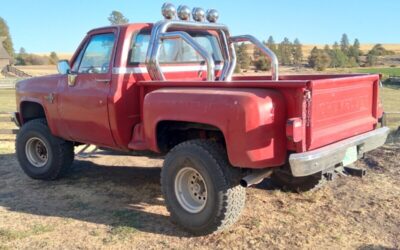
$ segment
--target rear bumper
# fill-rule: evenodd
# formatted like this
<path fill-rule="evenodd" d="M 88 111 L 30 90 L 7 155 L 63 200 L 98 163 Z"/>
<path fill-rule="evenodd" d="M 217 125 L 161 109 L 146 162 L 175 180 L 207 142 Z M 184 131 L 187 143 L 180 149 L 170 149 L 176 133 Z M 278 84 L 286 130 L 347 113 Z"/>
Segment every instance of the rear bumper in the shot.
<path fill-rule="evenodd" d="M 293 176 L 299 177 L 306 176 L 328 169 L 342 162 L 349 147 L 357 146 L 358 155 L 362 155 L 364 153 L 379 147 L 384 144 L 390 131 L 389 127 L 384 127 L 359 135 L 349 138 L 327 146 L 314 150 L 302 153 L 290 154 L 289 161 Z"/>

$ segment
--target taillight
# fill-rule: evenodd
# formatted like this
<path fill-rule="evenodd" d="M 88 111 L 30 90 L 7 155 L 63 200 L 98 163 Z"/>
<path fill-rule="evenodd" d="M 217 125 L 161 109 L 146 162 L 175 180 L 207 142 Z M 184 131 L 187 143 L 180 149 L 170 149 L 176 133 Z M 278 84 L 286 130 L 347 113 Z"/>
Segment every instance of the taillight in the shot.
<path fill-rule="evenodd" d="M 286 135 L 289 141 L 298 142 L 302 141 L 303 137 L 302 120 L 303 119 L 297 118 L 291 118 L 290 120 L 289 118 L 286 124 Z"/>

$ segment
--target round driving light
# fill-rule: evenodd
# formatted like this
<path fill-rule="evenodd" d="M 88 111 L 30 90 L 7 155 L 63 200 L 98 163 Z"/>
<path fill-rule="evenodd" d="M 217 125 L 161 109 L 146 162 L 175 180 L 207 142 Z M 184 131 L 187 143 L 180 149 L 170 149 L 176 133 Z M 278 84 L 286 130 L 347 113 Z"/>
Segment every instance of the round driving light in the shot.
<path fill-rule="evenodd" d="M 190 19 L 191 14 L 191 10 L 188 6 L 184 5 L 180 5 L 178 8 L 178 15 L 179 19 L 186 21 L 189 21 Z"/>
<path fill-rule="evenodd" d="M 201 8 L 194 8 L 192 12 L 193 21 L 194 20 L 199 22 L 203 22 L 205 19 L 205 11 Z"/>
<path fill-rule="evenodd" d="M 170 3 L 164 3 L 161 10 L 162 10 L 162 15 L 167 19 L 174 19 L 176 15 L 176 9 L 174 5 Z"/>
<path fill-rule="evenodd" d="M 207 12 L 206 16 L 208 21 L 212 23 L 216 23 L 219 17 L 219 14 L 217 10 L 213 9 L 209 9 Z"/>

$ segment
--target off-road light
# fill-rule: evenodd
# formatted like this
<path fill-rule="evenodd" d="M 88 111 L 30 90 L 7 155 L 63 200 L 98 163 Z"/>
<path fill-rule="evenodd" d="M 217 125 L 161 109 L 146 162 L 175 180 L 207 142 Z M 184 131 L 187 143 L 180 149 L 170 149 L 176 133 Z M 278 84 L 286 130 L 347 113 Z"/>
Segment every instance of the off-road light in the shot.
<path fill-rule="evenodd" d="M 196 7 L 192 10 L 192 14 L 193 20 L 200 22 L 203 22 L 205 19 L 205 13 L 204 9 Z"/>
<path fill-rule="evenodd" d="M 176 16 L 176 9 L 174 5 L 170 3 L 164 3 L 161 10 L 162 10 L 162 14 L 165 18 L 166 19 L 174 19 Z"/>
<path fill-rule="evenodd" d="M 209 9 L 206 14 L 206 16 L 207 20 L 211 23 L 216 23 L 218 21 L 219 15 L 218 11 L 214 9 Z"/>
<path fill-rule="evenodd" d="M 191 16 L 191 10 L 188 6 L 184 5 L 180 5 L 178 8 L 178 15 L 179 19 L 186 21 L 189 21 Z"/>

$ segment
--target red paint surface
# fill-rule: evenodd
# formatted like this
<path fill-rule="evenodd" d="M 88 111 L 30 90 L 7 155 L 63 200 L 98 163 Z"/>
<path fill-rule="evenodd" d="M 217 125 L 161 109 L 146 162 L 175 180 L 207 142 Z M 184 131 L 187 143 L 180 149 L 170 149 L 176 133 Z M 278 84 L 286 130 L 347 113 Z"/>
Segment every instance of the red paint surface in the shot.
<path fill-rule="evenodd" d="M 166 82 L 150 81 L 148 74 L 113 74 L 111 72 L 95 78 L 111 78 L 110 85 L 94 82 L 94 75 L 79 75 L 75 87 L 68 87 L 66 75 L 57 75 L 35 78 L 21 82 L 17 90 L 17 101 L 20 109 L 22 103 L 27 101 L 39 103 L 45 110 L 49 126 L 54 135 L 70 140 L 124 150 L 136 149 L 157 151 L 156 128 L 159 121 L 168 120 L 198 122 L 218 127 L 224 135 L 230 162 L 235 166 L 258 168 L 276 166 L 284 163 L 288 151 L 302 152 L 316 148 L 372 130 L 375 126 L 380 112 L 378 108 L 378 75 L 315 75 L 281 76 L 279 82 L 271 81 L 270 76 L 235 76 L 232 82 L 204 82 L 198 71 L 168 73 Z M 131 66 L 126 63 L 131 47 L 132 36 L 140 30 L 151 28 L 151 24 L 131 24 L 111 28 L 119 36 L 111 63 L 112 67 L 143 67 L 144 65 Z M 296 140 L 287 140 L 286 122 L 291 118 L 301 119 L 303 127 L 295 129 Z M 70 61 L 72 66 L 78 53 L 93 34 L 109 32 L 110 28 L 100 28 L 89 32 Z M 55 98 L 53 103 L 48 102 L 44 97 L 53 92 Z M 306 103 L 305 94 L 306 90 L 311 92 L 310 102 Z"/>

